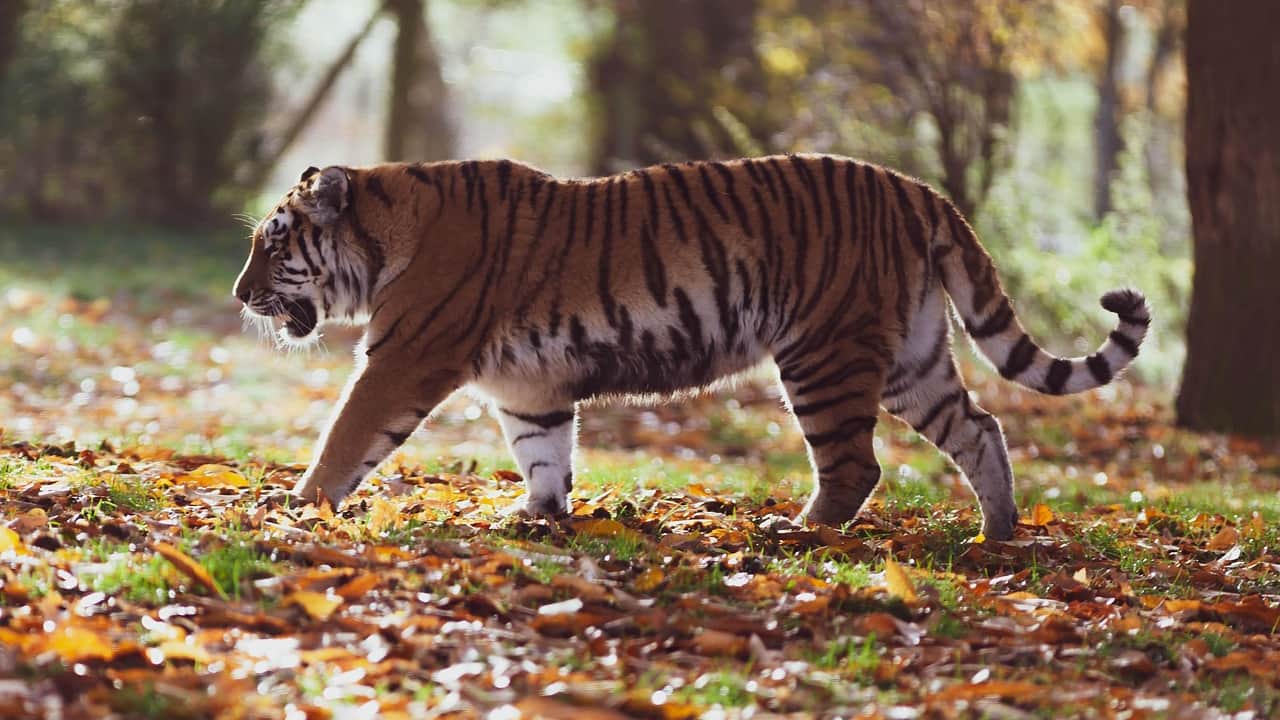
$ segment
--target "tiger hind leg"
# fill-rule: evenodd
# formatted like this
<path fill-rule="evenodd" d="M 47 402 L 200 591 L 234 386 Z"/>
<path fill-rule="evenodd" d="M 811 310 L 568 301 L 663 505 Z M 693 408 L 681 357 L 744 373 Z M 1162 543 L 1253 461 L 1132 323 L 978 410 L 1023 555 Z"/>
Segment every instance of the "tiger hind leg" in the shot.
<path fill-rule="evenodd" d="M 781 377 L 791 406 L 805 437 L 816 478 L 813 494 L 801 514 L 802 519 L 838 527 L 856 517 L 879 481 L 881 471 L 873 450 L 873 435 L 876 424 L 880 390 L 885 372 L 883 361 L 866 347 L 853 343 L 842 343 L 794 361 L 781 363 Z"/>
<path fill-rule="evenodd" d="M 1013 477 L 999 420 L 973 402 L 956 369 L 951 350 L 950 329 L 944 314 L 939 313 L 935 322 L 922 326 L 922 332 L 928 335 L 928 342 L 909 342 L 908 347 L 930 348 L 912 357 L 910 352 L 899 360 L 888 380 L 882 400 L 885 408 L 911 426 L 952 459 L 961 470 L 978 499 L 983 515 L 983 535 L 998 540 L 1011 539 L 1018 516 L 1013 489 Z"/>
<path fill-rule="evenodd" d="M 572 459 L 576 430 L 576 415 L 572 406 L 534 410 L 518 409 L 499 404 L 497 415 L 509 447 L 526 482 L 528 492 L 522 510 L 528 514 L 544 516 L 554 516 L 568 513 L 570 509 L 568 495 L 572 487 Z"/>

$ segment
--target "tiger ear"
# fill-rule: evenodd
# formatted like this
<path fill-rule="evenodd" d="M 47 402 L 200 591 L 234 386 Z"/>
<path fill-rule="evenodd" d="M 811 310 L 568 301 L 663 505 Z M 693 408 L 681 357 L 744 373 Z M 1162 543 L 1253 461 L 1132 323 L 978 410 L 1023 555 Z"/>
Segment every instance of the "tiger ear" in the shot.
<path fill-rule="evenodd" d="M 314 166 L 310 166 L 303 171 L 301 175 L 299 180 L 300 182 L 308 180 L 311 176 L 319 172 L 318 168 Z"/>
<path fill-rule="evenodd" d="M 303 181 L 309 183 L 299 195 L 299 208 L 316 225 L 326 225 L 336 221 L 347 207 L 349 182 L 346 169 L 331 165 L 320 172 L 311 167 L 303 176 Z"/>

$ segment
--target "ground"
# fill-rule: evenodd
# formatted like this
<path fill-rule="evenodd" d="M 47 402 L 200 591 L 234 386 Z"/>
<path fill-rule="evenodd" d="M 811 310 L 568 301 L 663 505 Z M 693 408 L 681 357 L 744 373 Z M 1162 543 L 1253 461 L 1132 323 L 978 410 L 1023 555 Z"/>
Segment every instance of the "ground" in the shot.
<path fill-rule="evenodd" d="M 842 529 L 796 527 L 791 521 L 810 488 L 802 443 L 765 373 L 709 396 L 658 407 L 586 408 L 573 518 L 551 522 L 504 517 L 500 512 L 522 494 L 493 420 L 470 397 L 457 397 L 343 507 L 274 507 L 260 500 L 294 483 L 350 365 L 349 337 L 331 333 L 327 350 L 282 355 L 260 338 L 243 335 L 229 291 L 235 255 L 213 239 L 174 255 L 172 238 L 77 234 L 0 229 L 0 522 L 0 717 L 106 717 L 549 717 L 1264 717 L 1280 714 L 1280 453 L 1275 444 L 1187 433 L 1171 427 L 1166 390 L 1127 382 L 1077 398 L 1043 398 L 1012 387 L 974 363 L 964 373 L 1007 430 L 1023 519 L 1011 543 L 981 539 L 975 503 L 956 472 L 908 428 L 886 418 L 876 440 L 886 479 L 862 517 Z M 22 232 L 39 236 L 44 253 L 16 252 Z"/>

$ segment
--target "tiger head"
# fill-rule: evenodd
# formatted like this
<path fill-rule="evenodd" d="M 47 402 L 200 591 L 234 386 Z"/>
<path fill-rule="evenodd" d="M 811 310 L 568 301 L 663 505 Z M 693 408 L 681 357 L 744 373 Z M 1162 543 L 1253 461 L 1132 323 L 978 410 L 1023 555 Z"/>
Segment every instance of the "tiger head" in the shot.
<path fill-rule="evenodd" d="M 317 338 L 316 328 L 324 322 L 357 322 L 367 314 L 370 288 L 365 253 L 347 212 L 351 197 L 349 171 L 342 167 L 309 168 L 281 202 L 254 228 L 250 254 L 235 284 L 234 294 L 244 305 L 245 316 L 265 323 L 280 321 L 278 336 L 283 342 L 297 344 Z"/>

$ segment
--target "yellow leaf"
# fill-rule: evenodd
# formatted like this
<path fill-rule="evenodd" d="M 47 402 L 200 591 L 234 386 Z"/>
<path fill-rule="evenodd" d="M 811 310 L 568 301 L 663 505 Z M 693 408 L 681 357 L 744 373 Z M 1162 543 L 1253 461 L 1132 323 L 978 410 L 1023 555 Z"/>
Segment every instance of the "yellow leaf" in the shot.
<path fill-rule="evenodd" d="M 1218 551 L 1227 550 L 1236 544 L 1239 538 L 1239 533 L 1234 527 L 1226 526 L 1208 541 L 1207 546 L 1208 550 Z"/>
<path fill-rule="evenodd" d="M 658 587 L 664 579 L 664 572 L 660 569 L 650 567 L 638 575 L 633 582 L 632 586 L 637 592 L 647 593 L 652 591 Z"/>
<path fill-rule="evenodd" d="M 7 527 L 0 527 L 0 552 L 5 552 L 12 551 L 18 554 L 25 554 L 28 552 L 18 533 Z"/>
<path fill-rule="evenodd" d="M 613 519 L 588 519 L 574 523 L 575 532 L 579 535 L 596 538 L 612 538 L 619 537 L 642 542 L 644 536 Z"/>
<path fill-rule="evenodd" d="M 1054 516 L 1050 508 L 1046 505 L 1041 503 L 1034 506 L 1032 510 L 1030 525 L 1043 527 L 1053 521 Z"/>
<path fill-rule="evenodd" d="M 371 573 L 365 573 L 355 577 L 334 590 L 337 595 L 346 600 L 351 600 L 363 598 L 366 594 L 380 583 L 381 579 L 378 575 Z"/>
<path fill-rule="evenodd" d="M 970 540 L 974 544 L 981 544 L 985 543 L 986 539 L 985 535 L 980 532 Z"/>
<path fill-rule="evenodd" d="M 176 547 L 162 542 L 156 542 L 151 545 L 152 550 L 159 554 L 171 563 L 180 571 L 208 590 L 225 600 L 226 596 L 208 571 L 197 561 Z"/>
<path fill-rule="evenodd" d="M 892 557 L 887 556 L 885 560 L 885 567 L 884 572 L 887 589 L 892 596 L 897 597 L 908 603 L 917 602 L 919 598 L 911 581 L 902 567 Z"/>
<path fill-rule="evenodd" d="M 343 602 L 343 598 L 339 595 L 309 591 L 297 591 L 286 597 L 283 603 L 299 605 L 310 617 L 316 620 L 327 620 Z"/>
<path fill-rule="evenodd" d="M 218 464 L 203 464 L 190 472 L 175 479 L 175 483 L 203 487 L 213 486 L 242 488 L 249 486 L 249 481 L 240 473 L 229 466 Z"/>
<path fill-rule="evenodd" d="M 65 662 L 76 662 L 93 659 L 111 660 L 114 656 L 114 649 L 109 643 L 104 641 L 99 633 L 74 627 L 64 627 L 42 640 L 42 651 L 52 651 Z"/>

